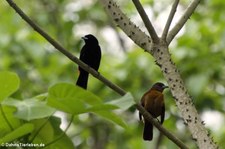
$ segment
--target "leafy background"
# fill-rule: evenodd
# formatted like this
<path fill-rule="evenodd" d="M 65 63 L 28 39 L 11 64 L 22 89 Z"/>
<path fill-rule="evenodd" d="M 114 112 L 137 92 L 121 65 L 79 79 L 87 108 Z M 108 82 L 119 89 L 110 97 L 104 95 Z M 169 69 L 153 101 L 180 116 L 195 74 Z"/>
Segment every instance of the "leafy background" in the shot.
<path fill-rule="evenodd" d="M 56 50 L 39 35 L 30 28 L 8 5 L 5 1 L 0 1 L 0 8 L 0 53 L 0 70 L 14 72 L 15 79 L 11 85 L 17 88 L 12 87 L 13 91 L 6 95 L 1 91 L 1 102 L 4 98 L 8 103 L 1 103 L 2 107 L 13 123 L 13 127 L 23 131 L 22 136 L 31 132 L 38 132 L 37 128 L 46 122 L 45 127 L 40 131 L 35 141 L 40 142 L 41 135 L 47 142 L 63 132 L 70 120 L 70 114 L 61 112 L 47 119 L 46 114 L 42 119 L 41 108 L 34 113 L 39 115 L 38 119 L 22 119 L 16 115 L 17 108 L 12 103 L 18 102 L 17 106 L 23 103 L 33 110 L 32 104 L 36 105 L 43 104 L 47 97 L 46 93 L 50 93 L 50 89 L 56 85 L 64 85 L 60 82 L 67 82 L 66 86 L 74 84 L 78 75 L 77 66 Z M 94 0 L 55 0 L 51 1 L 45 0 L 34 1 L 15 1 L 30 17 L 74 55 L 79 56 L 79 51 L 84 44 L 80 38 L 86 34 L 91 33 L 97 36 L 101 46 L 103 54 L 99 72 L 113 82 L 132 94 L 135 99 L 140 99 L 144 92 L 148 90 L 154 82 L 159 81 L 165 82 L 159 68 L 155 64 L 153 58 L 138 47 L 120 31 L 107 15 L 98 1 Z M 225 23 L 224 14 L 225 2 L 220 0 L 202 1 L 194 14 L 189 20 L 177 39 L 170 45 L 170 51 L 175 62 L 193 99 L 195 105 L 201 115 L 213 137 L 220 147 L 225 147 L 225 122 L 224 118 L 225 100 L 225 68 L 224 64 L 225 60 Z M 132 106 L 125 110 L 121 109 L 114 112 L 115 116 L 119 116 L 127 127 L 121 127 L 100 116 L 84 113 L 75 116 L 66 136 L 55 144 L 58 147 L 83 149 L 87 148 L 110 149 L 144 148 L 155 147 L 159 141 L 161 148 L 176 148 L 176 146 L 166 138 L 159 135 L 158 130 L 154 129 L 154 141 L 145 143 L 142 139 L 142 129 L 143 125 L 138 119 L 137 110 Z M 181 139 L 191 148 L 197 148 L 184 124 L 170 92 L 165 90 L 166 119 L 163 125 Z M 158 32 L 160 34 L 172 1 L 151 1 L 143 0 L 142 2 Z M 121 97 L 95 78 L 89 77 L 88 91 L 94 94 L 109 111 L 113 110 L 113 106 L 106 106 L 110 102 Z M 143 25 L 133 5 L 129 0 L 118 2 L 128 16 L 145 30 Z M 189 1 L 181 1 L 176 17 L 178 17 L 187 6 Z M 0 138 L 10 131 L 6 123 L 2 123 L 0 129 L 6 131 L 0 131 Z M 62 107 L 54 107 L 66 112 Z M 10 75 L 3 74 L 3 82 L 5 77 Z M 86 97 L 86 92 L 80 97 Z M 10 106 L 9 100 L 13 101 Z M 62 129 L 58 128 L 61 124 Z"/>

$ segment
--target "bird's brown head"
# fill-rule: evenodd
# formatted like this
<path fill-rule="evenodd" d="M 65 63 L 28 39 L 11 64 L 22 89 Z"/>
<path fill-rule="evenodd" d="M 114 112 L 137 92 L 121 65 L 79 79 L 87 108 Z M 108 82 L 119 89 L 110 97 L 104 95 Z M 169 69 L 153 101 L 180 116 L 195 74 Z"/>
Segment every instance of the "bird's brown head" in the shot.
<path fill-rule="evenodd" d="M 85 36 L 81 38 L 85 41 L 86 44 L 92 43 L 93 44 L 97 44 L 98 46 L 98 41 L 96 37 L 94 35 L 90 34 L 87 35 L 85 35 Z"/>
<path fill-rule="evenodd" d="M 164 89 L 169 87 L 160 82 L 158 82 L 154 84 L 151 89 L 153 89 L 158 91 L 163 92 Z"/>

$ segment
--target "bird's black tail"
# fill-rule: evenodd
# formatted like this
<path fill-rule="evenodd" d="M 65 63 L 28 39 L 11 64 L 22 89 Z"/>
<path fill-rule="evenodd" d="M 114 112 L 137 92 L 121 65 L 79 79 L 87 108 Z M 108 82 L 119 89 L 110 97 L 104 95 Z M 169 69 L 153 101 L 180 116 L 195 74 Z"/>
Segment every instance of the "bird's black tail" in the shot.
<path fill-rule="evenodd" d="M 85 71 L 80 71 L 79 77 L 78 78 L 76 84 L 77 85 L 85 89 L 87 89 L 88 77 L 89 73 Z"/>
<path fill-rule="evenodd" d="M 153 137 L 153 126 L 150 121 L 149 123 L 146 119 L 144 126 L 143 139 L 146 140 L 151 141 Z"/>

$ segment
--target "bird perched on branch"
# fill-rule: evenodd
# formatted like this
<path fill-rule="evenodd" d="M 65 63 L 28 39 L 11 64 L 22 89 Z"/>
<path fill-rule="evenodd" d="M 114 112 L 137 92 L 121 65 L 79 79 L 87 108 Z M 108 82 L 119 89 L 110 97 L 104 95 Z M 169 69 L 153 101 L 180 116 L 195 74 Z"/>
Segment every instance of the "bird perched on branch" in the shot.
<path fill-rule="evenodd" d="M 168 88 L 168 86 L 166 86 L 162 83 L 158 82 L 154 84 L 151 89 L 144 94 L 141 99 L 141 104 L 154 118 L 158 118 L 156 117 L 161 116 L 161 124 L 162 124 L 164 120 L 165 112 L 164 98 L 163 93 L 162 93 L 165 88 Z M 144 120 L 144 126 L 143 139 L 151 141 L 153 137 L 153 126 L 151 122 L 145 119 Z M 142 116 L 140 112 L 139 115 L 140 120 L 142 120 Z"/>
<path fill-rule="evenodd" d="M 82 61 L 97 71 L 99 67 L 101 58 L 101 49 L 99 45 L 98 41 L 96 37 L 90 34 L 87 35 L 81 38 L 85 41 L 85 45 L 82 48 L 80 54 L 80 60 Z M 83 69 L 79 66 L 79 68 L 78 68 L 80 73 L 77 81 L 76 84 L 77 85 L 85 89 L 87 89 L 87 86 L 89 73 Z"/>

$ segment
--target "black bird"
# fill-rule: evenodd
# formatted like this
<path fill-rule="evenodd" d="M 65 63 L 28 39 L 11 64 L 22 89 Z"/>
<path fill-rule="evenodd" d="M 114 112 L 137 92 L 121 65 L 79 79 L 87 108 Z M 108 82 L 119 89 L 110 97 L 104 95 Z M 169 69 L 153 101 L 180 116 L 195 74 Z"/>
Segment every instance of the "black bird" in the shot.
<path fill-rule="evenodd" d="M 90 34 L 87 35 L 81 38 L 85 41 L 85 45 L 82 48 L 80 54 L 80 60 L 82 61 L 97 71 L 99 67 L 101 58 L 101 49 L 98 43 L 98 41 L 96 37 Z M 77 85 L 85 89 L 87 89 L 88 75 L 90 74 L 79 66 L 78 68 L 80 72 L 78 79 L 76 83 L 76 85 Z"/>

